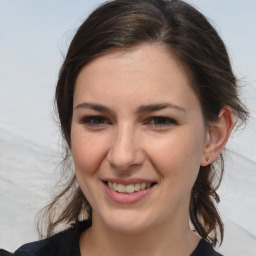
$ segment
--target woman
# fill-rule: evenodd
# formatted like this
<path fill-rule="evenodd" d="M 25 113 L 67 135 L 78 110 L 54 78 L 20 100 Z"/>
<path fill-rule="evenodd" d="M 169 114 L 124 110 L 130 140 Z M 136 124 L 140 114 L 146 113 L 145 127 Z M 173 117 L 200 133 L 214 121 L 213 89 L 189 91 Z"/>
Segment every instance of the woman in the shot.
<path fill-rule="evenodd" d="M 245 123 L 248 113 L 238 98 L 237 85 L 224 44 L 214 29 L 200 12 L 182 1 L 146 0 L 116 0 L 104 4 L 93 12 L 79 28 L 70 45 L 67 55 L 60 72 L 56 90 L 56 101 L 62 133 L 66 144 L 66 155 L 64 162 L 70 176 L 65 187 L 45 210 L 44 216 L 47 223 L 47 238 L 21 247 L 13 254 L 18 256 L 27 255 L 183 255 L 219 255 L 213 248 L 218 242 L 222 243 L 224 232 L 223 224 L 214 203 L 220 201 L 216 191 L 221 181 L 224 167 L 222 152 L 234 126 L 239 120 Z M 2 251 L 2 255 L 13 255 L 7 252 Z M 73 228 L 66 227 L 73 222 Z M 74 166 L 70 163 L 71 155 Z M 62 232 L 56 232 L 61 229 L 66 229 Z"/>

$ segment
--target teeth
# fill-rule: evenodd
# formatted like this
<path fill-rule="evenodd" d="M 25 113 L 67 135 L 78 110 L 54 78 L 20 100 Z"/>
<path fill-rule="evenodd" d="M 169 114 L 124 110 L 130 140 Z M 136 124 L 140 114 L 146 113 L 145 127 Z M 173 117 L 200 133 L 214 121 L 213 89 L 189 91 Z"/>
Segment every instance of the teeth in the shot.
<path fill-rule="evenodd" d="M 134 193 L 134 192 L 142 190 L 148 188 L 153 184 L 151 183 L 140 183 L 124 185 L 125 184 L 120 184 L 116 183 L 108 182 L 108 186 L 111 188 L 115 191 L 122 193 Z"/>
<path fill-rule="evenodd" d="M 151 185 L 151 183 L 146 183 L 146 188 L 149 188 Z"/>
<path fill-rule="evenodd" d="M 118 184 L 117 187 L 117 191 L 119 192 L 123 192 L 121 193 L 125 192 L 126 189 L 125 188 L 126 186 L 122 184 Z"/>
<path fill-rule="evenodd" d="M 129 193 L 133 193 L 134 191 L 134 185 L 132 184 L 128 184 L 130 185 L 125 186 L 125 192 Z"/>
<path fill-rule="evenodd" d="M 113 183 L 113 188 L 116 192 L 117 191 L 117 187 L 118 187 L 117 183 Z"/>
<path fill-rule="evenodd" d="M 141 184 L 137 183 L 136 182 L 134 190 L 137 191 L 141 190 L 140 189 L 140 185 Z"/>
<path fill-rule="evenodd" d="M 145 189 L 146 187 L 146 183 L 141 183 L 140 187 L 142 188 L 140 189 Z"/>
<path fill-rule="evenodd" d="M 108 181 L 108 186 L 111 188 L 113 188 L 113 183 L 109 182 Z"/>

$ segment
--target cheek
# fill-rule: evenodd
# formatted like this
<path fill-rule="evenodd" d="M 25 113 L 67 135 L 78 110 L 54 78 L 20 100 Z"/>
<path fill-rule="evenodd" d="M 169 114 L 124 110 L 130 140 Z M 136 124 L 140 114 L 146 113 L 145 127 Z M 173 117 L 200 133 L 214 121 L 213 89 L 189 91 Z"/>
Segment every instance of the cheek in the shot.
<path fill-rule="evenodd" d="M 155 141 L 151 142 L 150 153 L 150 157 L 157 167 L 158 170 L 162 176 L 167 177 L 171 176 L 174 180 L 189 180 L 188 177 L 192 178 L 193 181 L 197 175 L 199 170 L 201 157 L 203 149 L 203 143 L 202 132 L 188 129 L 184 129 L 176 130 L 172 132 L 167 136 L 163 136 L 163 138 L 159 138 Z"/>
<path fill-rule="evenodd" d="M 88 175 L 92 174 L 98 170 L 101 163 L 105 156 L 106 152 L 106 143 L 102 137 L 98 135 L 98 136 L 89 135 L 84 133 L 85 132 L 74 128 L 71 133 L 71 149 L 76 172 L 83 173 L 83 175 L 89 174 Z"/>

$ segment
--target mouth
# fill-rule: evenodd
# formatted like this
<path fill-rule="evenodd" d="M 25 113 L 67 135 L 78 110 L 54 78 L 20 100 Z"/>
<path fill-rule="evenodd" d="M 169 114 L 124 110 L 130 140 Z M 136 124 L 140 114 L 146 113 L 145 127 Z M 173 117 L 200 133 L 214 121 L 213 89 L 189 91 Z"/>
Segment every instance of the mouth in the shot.
<path fill-rule="evenodd" d="M 107 181 L 103 181 L 108 187 L 116 192 L 121 193 L 132 194 L 136 193 L 140 191 L 146 190 L 156 185 L 157 183 L 155 182 L 147 183 L 141 182 L 143 183 L 125 184 L 127 185 L 114 182 Z"/>

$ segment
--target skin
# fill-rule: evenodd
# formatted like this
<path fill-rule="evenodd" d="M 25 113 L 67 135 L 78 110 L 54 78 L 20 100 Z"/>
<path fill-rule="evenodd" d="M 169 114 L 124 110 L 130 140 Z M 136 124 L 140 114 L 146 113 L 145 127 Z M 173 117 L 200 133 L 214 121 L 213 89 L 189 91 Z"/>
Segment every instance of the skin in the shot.
<path fill-rule="evenodd" d="M 191 87 L 181 64 L 162 47 L 158 45 L 149 45 L 145 44 L 125 51 L 115 51 L 97 58 L 84 67 L 79 74 L 75 85 L 73 115 L 71 130 L 71 148 L 78 181 L 83 192 L 93 208 L 93 226 L 81 235 L 80 242 L 81 255 L 190 255 L 197 245 L 201 238 L 189 229 L 189 203 L 191 190 L 199 171 L 200 165 L 205 165 L 216 158 L 226 142 L 232 122 L 227 110 L 223 110 L 220 120 L 216 125 L 206 126 L 199 101 Z M 125 179 L 136 178 L 147 179 L 157 183 L 150 193 L 136 203 L 124 204 L 113 202 L 106 193 L 103 181 L 113 178 Z M 146 109 L 141 107 L 154 104 L 167 105 L 161 110 Z M 220 132 L 220 127 L 224 128 L 228 124 L 230 128 L 225 130 L 225 134 Z M 95 104 L 103 106 L 108 109 L 96 108 Z M 209 159 L 207 163 L 206 155 Z"/>

